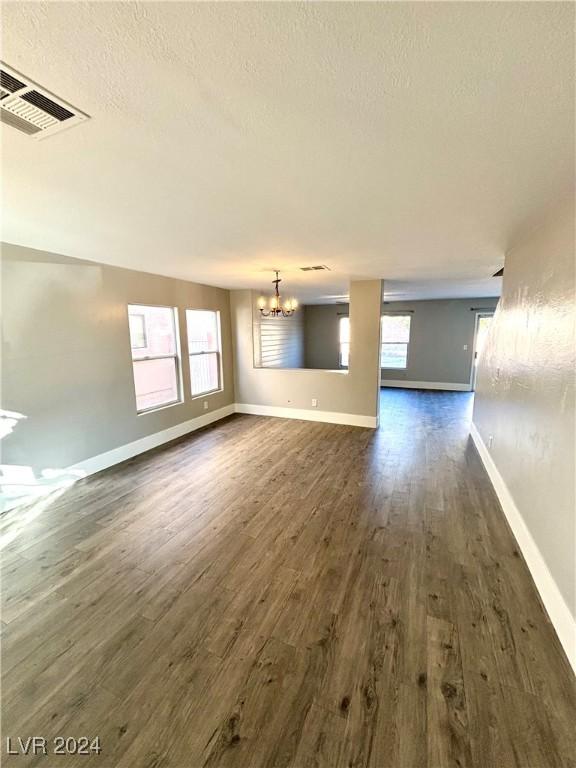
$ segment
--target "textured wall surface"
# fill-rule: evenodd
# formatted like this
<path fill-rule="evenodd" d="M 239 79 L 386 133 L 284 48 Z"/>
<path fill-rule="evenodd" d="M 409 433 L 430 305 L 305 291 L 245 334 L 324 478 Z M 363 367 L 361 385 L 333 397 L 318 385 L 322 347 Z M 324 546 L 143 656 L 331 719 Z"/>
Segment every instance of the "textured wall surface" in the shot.
<path fill-rule="evenodd" d="M 234 390 L 230 325 L 229 292 L 225 290 L 64 257 L 49 253 L 2 244 L 3 347 L 2 352 L 2 408 L 22 413 L 25 417 L 0 444 L 3 463 L 31 466 L 37 471 L 49 468 L 60 469 L 206 413 L 201 402 L 208 399 L 211 411 L 234 402 Z M 183 353 L 182 366 L 184 402 L 137 416 L 127 315 L 127 303 L 157 304 L 177 307 Z M 185 353 L 185 312 L 187 308 L 220 310 L 223 356 L 223 391 L 194 400 L 190 396 L 189 370 Z"/>
<path fill-rule="evenodd" d="M 378 352 L 380 327 L 379 323 L 382 289 L 382 280 L 352 282 L 350 286 L 351 349 L 349 371 L 283 370 L 259 368 L 254 367 L 252 324 L 257 295 L 248 290 L 231 291 L 231 307 L 234 347 L 236 403 L 304 409 L 310 409 L 312 397 L 318 400 L 318 410 L 374 417 L 378 414 L 379 368 Z"/>
<path fill-rule="evenodd" d="M 490 330 L 479 372 L 473 419 L 571 612 L 576 616 L 575 529 L 576 519 L 575 496 L 575 267 L 574 202 L 570 201 L 506 257 L 503 294 Z"/>

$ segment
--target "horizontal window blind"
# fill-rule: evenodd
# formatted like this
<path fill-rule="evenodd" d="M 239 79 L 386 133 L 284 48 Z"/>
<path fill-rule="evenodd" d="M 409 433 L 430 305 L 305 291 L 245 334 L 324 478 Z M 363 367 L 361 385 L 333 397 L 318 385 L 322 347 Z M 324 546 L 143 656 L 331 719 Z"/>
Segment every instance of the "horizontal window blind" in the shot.
<path fill-rule="evenodd" d="M 261 367 L 298 368 L 303 366 L 304 348 L 302 315 L 297 313 L 293 316 L 288 318 L 262 318 L 260 325 Z"/>

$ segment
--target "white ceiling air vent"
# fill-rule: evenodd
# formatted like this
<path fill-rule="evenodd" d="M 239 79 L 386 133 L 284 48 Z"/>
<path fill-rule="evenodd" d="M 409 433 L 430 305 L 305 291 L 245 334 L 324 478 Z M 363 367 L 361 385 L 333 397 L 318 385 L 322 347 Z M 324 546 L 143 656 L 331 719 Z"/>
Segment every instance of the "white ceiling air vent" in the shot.
<path fill-rule="evenodd" d="M 37 139 L 43 138 L 73 126 L 78 123 L 86 120 L 90 117 L 6 65 L 0 61 L 0 119 L 3 124 L 10 126 Z"/>
<path fill-rule="evenodd" d="M 326 265 L 317 265 L 313 266 L 301 267 L 301 271 L 316 271 L 325 270 L 330 271 L 330 267 L 329 269 Z"/>

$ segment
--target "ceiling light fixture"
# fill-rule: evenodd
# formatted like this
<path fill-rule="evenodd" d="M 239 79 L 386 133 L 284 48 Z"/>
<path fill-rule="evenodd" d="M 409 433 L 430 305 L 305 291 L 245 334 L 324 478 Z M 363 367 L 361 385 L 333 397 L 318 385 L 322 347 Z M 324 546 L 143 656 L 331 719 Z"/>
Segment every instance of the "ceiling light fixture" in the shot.
<path fill-rule="evenodd" d="M 275 270 L 276 279 L 272 281 L 275 286 L 275 292 L 269 303 L 270 308 L 266 310 L 266 298 L 261 296 L 258 301 L 258 305 L 260 312 L 263 317 L 288 317 L 294 314 L 298 306 L 298 302 L 295 298 L 289 299 L 282 306 L 281 298 L 278 287 L 281 280 L 279 277 L 279 272 Z"/>

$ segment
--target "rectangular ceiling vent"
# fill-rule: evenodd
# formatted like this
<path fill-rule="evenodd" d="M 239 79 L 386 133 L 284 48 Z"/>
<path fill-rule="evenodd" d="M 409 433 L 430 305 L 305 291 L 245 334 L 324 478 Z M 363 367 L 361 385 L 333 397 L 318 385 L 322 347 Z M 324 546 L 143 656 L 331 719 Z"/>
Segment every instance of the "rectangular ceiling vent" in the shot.
<path fill-rule="evenodd" d="M 330 271 L 330 267 L 329 269 L 326 265 L 317 265 L 313 266 L 301 267 L 301 271 L 316 271 L 325 270 Z"/>
<path fill-rule="evenodd" d="M 4 124 L 12 127 L 36 139 L 42 139 L 86 120 L 90 117 L 79 110 L 4 64 L 0 61 L 0 119 Z"/>

